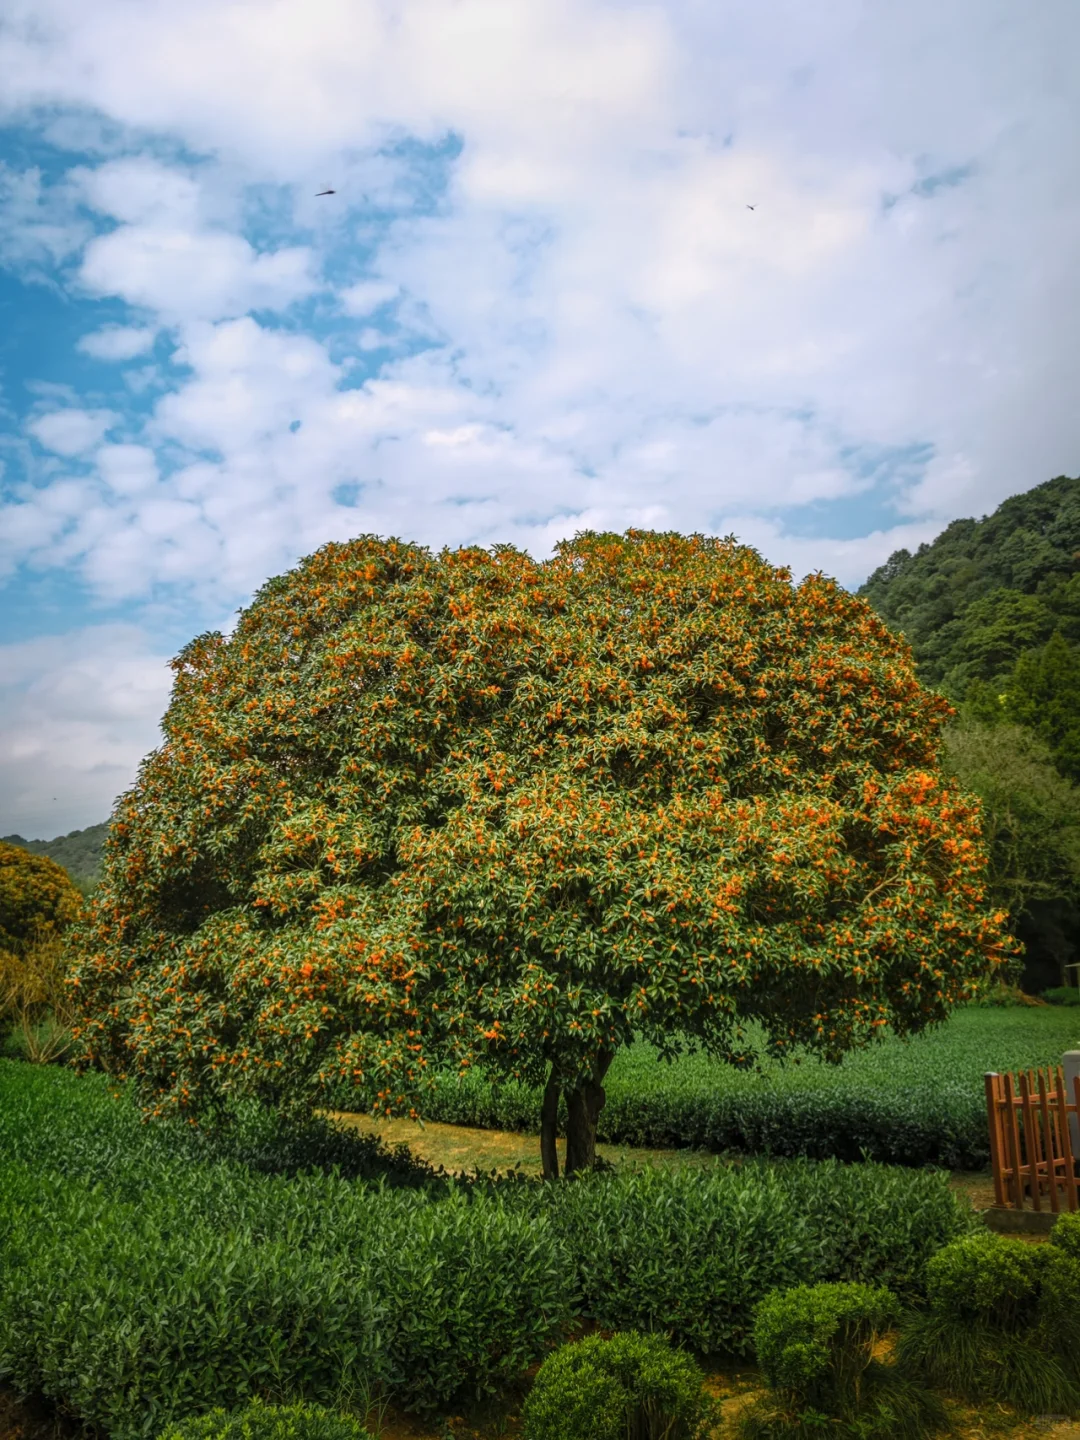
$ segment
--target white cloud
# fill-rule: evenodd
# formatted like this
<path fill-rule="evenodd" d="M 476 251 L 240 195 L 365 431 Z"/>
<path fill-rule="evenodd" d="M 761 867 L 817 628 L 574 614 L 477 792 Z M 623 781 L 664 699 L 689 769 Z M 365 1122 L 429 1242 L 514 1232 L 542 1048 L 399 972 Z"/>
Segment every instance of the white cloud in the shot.
<path fill-rule="evenodd" d="M 138 627 L 115 625 L 82 628 L 63 636 L 47 637 L 0 646 L 0 704 L 6 720 L 0 736 L 0 832 L 47 838 L 100 821 L 108 816 L 117 795 L 133 781 L 140 759 L 159 742 L 158 724 L 166 706 L 171 679 L 164 655 L 157 654 Z"/>
<path fill-rule="evenodd" d="M 315 545 L 365 530 L 433 543 L 508 540 L 542 553 L 576 528 L 642 525 L 737 532 L 798 572 L 821 566 L 853 584 L 898 545 L 918 543 L 955 515 L 988 511 L 1007 494 L 1078 466 L 1080 431 L 1071 348 L 1080 313 L 1080 113 L 1067 58 L 1080 51 L 1080 11 L 1066 0 L 1007 11 L 975 0 L 882 7 L 775 0 L 764 6 L 616 0 L 314 0 L 301 9 L 290 0 L 167 0 L 9 0 L 0 41 L 0 95 L 11 114 L 87 140 L 83 162 L 50 187 L 37 171 L 0 171 L 17 219 L 0 223 L 0 244 L 62 285 L 77 252 L 82 293 L 139 307 L 134 321 L 83 336 L 80 349 L 97 360 L 134 360 L 167 327 L 177 365 L 127 373 L 122 445 L 102 445 L 92 475 L 15 487 L 0 528 L 10 559 L 76 569 L 100 594 L 137 603 L 163 584 L 226 607 Z M 58 454 L 83 454 L 102 441 L 100 397 L 54 397 L 32 432 Z M 835 513 L 852 539 L 804 538 L 806 505 L 820 530 Z"/>
<path fill-rule="evenodd" d="M 129 496 L 141 493 L 154 486 L 158 478 L 157 464 L 153 450 L 144 446 L 128 444 L 104 445 L 97 453 L 95 460 L 98 472 L 108 487 L 117 495 Z"/>
<path fill-rule="evenodd" d="M 56 454 L 68 457 L 78 456 L 94 448 L 118 418 L 113 412 L 99 410 L 92 411 L 74 407 L 53 411 L 38 416 L 27 424 L 27 429 L 42 446 Z"/>
<path fill-rule="evenodd" d="M 339 297 L 343 308 L 347 314 L 365 318 L 375 310 L 397 297 L 399 293 L 399 287 L 394 283 L 376 280 L 366 280 L 353 285 L 341 291 Z"/>
<path fill-rule="evenodd" d="M 78 341 L 78 348 L 84 353 L 94 358 L 105 361 L 126 361 L 146 353 L 152 348 L 156 333 L 153 328 L 126 326 L 107 326 L 97 331 L 86 334 Z"/>
<path fill-rule="evenodd" d="M 76 253 L 90 235 L 90 227 L 85 217 L 78 214 L 75 207 L 73 189 L 68 184 L 51 187 L 44 184 L 40 167 L 19 170 L 5 161 L 0 161 L 0 266 L 40 277 Z"/>
<path fill-rule="evenodd" d="M 100 295 L 117 296 L 133 304 L 153 309 L 165 320 L 226 317 L 259 308 L 281 309 L 314 290 L 310 252 L 304 247 L 291 247 L 260 254 L 241 236 L 215 231 L 199 231 L 141 225 L 125 225 L 92 241 L 86 249 L 80 273 L 83 284 Z"/>
<path fill-rule="evenodd" d="M 79 185 L 86 202 L 98 212 L 131 224 L 198 224 L 201 207 L 200 185 L 192 176 L 147 157 L 128 157 L 102 164 L 92 169 L 78 168 L 72 172 L 72 180 Z"/>

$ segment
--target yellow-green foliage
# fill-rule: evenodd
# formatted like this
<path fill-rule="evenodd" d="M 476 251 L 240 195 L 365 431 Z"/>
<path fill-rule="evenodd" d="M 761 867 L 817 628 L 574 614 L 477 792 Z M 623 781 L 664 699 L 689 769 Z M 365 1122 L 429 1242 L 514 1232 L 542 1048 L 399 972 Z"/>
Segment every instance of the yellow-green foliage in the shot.
<path fill-rule="evenodd" d="M 371 1440 L 369 1433 L 355 1418 L 320 1406 L 300 1403 L 288 1405 L 268 1405 L 256 1400 L 251 1405 L 232 1412 L 220 1409 L 179 1422 L 164 1431 L 158 1440 Z"/>
<path fill-rule="evenodd" d="M 51 1060 L 69 1046 L 69 993 L 65 984 L 67 966 L 62 944 L 63 933 L 80 914 L 82 899 L 66 872 L 49 858 L 0 842 L 0 1022 L 16 1027 L 24 1057 L 37 1061 Z"/>
<path fill-rule="evenodd" d="M 63 868 L 46 856 L 34 855 L 16 846 L 0 842 L 0 951 L 21 956 L 34 943 L 60 933 L 79 916 L 82 901 L 80 894 Z"/>
<path fill-rule="evenodd" d="M 702 1374 L 691 1357 L 674 1349 L 663 1337 L 623 1331 L 606 1339 L 597 1334 L 558 1350 L 541 1365 L 523 1409 L 523 1440 L 691 1440 L 703 1430 L 709 1409 L 702 1385 Z"/>

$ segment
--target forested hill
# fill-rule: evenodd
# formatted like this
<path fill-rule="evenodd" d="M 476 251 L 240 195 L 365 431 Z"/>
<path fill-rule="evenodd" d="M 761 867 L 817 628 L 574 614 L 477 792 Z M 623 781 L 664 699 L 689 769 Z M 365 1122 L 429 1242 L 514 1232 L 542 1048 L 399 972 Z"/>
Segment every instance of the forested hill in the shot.
<path fill-rule="evenodd" d="M 894 629 L 903 631 L 913 648 L 922 681 L 945 692 L 960 711 L 945 735 L 943 762 L 984 803 L 984 831 L 991 845 L 990 889 L 1026 947 L 1024 986 L 1035 991 L 1065 982 L 1080 954 L 1080 777 L 1080 479 L 1062 476 L 1007 500 L 987 518 L 958 520 L 915 553 L 899 550 L 859 590 Z"/>
<path fill-rule="evenodd" d="M 866 581 L 859 591 L 892 626 L 903 631 L 913 647 L 923 682 L 942 688 L 954 699 L 962 699 L 971 680 L 993 681 L 1009 675 L 1021 654 L 1043 645 L 1057 629 L 1073 644 L 1080 642 L 1080 479 L 1062 476 L 1006 500 L 987 518 L 956 520 L 930 544 L 923 544 L 914 554 L 900 549 Z"/>
<path fill-rule="evenodd" d="M 100 877 L 104 844 L 109 826 L 107 821 L 81 830 L 77 830 L 51 840 L 28 840 L 17 834 L 0 837 L 4 843 L 17 846 L 36 854 L 44 854 L 64 867 L 75 881 L 82 887 L 94 884 Z"/>
<path fill-rule="evenodd" d="M 913 648 L 923 682 L 941 689 L 955 702 L 965 702 L 973 715 L 991 723 L 1001 719 L 1028 726 L 1049 746 L 1060 773 L 1080 782 L 1080 479 L 1062 476 L 1007 500 L 990 517 L 955 521 L 933 542 L 915 552 L 897 551 L 859 590 L 892 627 L 903 631 Z"/>

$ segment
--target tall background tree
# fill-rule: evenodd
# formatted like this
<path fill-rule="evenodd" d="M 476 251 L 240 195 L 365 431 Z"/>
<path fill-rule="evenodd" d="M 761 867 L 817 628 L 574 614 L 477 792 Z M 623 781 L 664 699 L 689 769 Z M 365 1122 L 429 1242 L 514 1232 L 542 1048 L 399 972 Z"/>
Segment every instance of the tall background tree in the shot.
<path fill-rule="evenodd" d="M 670 1056 L 691 1041 L 737 1065 L 753 1061 L 752 1032 L 773 1055 L 803 1048 L 833 1060 L 888 1028 L 907 1035 L 945 1018 L 1004 957 L 999 920 L 986 903 L 977 807 L 938 766 L 947 704 L 917 683 L 910 654 L 865 604 L 817 575 L 798 584 L 734 541 L 631 532 L 580 536 L 542 564 L 510 548 L 430 553 L 373 537 L 327 547 L 263 588 L 230 637 L 203 635 L 179 655 L 164 739 L 118 806 L 78 974 L 83 1051 L 133 1075 L 153 1105 L 198 1111 L 250 1092 L 275 1105 L 313 1105 L 347 1081 L 368 1106 L 393 1113 L 418 1102 L 432 1064 L 479 1065 L 544 1085 L 541 1146 L 546 1175 L 555 1174 L 555 1118 L 561 1091 L 568 1103 L 567 1169 L 591 1165 L 605 1072 L 618 1047 L 642 1037 Z"/>
<path fill-rule="evenodd" d="M 985 800 L 992 843 L 993 892 L 1010 913 L 1010 926 L 1026 947 L 1023 986 L 1033 991 L 1065 983 L 1080 958 L 1080 878 L 1070 857 L 1074 854 L 1075 781 L 1080 780 L 1080 478 L 1060 477 L 1006 500 L 990 517 L 955 521 L 931 544 L 895 553 L 859 590 L 888 622 L 911 642 L 920 677 L 959 707 L 948 744 L 951 771 Z"/>

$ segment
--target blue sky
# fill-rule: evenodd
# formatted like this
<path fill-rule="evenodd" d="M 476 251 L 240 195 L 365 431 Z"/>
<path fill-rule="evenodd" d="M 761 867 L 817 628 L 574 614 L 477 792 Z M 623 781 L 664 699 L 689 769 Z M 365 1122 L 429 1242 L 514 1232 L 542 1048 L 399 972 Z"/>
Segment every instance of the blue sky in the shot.
<path fill-rule="evenodd" d="M 736 534 L 797 574 L 821 568 L 853 586 L 891 553 L 1056 474 L 1080 470 L 1075 345 L 1080 309 L 1079 10 L 1068 0 L 1028 8 L 991 0 L 873 6 L 851 0 L 675 0 L 651 5 L 578 0 L 202 0 L 0 0 L 0 831 L 47 837 L 103 818 L 155 739 L 168 692 L 167 658 L 199 630 L 226 627 L 261 582 L 325 542 L 368 531 L 439 545 L 512 542 L 540 555 L 575 530 L 639 525 Z"/>

